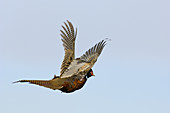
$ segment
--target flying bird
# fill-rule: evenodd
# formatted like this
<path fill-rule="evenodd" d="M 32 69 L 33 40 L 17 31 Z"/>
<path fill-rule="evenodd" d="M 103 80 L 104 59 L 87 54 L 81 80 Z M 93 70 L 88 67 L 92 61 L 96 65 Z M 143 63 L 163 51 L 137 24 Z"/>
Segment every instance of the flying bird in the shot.
<path fill-rule="evenodd" d="M 16 83 L 21 82 L 21 83 L 26 82 L 37 85 L 56 90 L 56 89 L 66 93 L 75 92 L 73 91 L 78 90 L 82 88 L 86 82 L 88 78 L 94 76 L 93 71 L 92 69 L 91 69 L 97 60 L 103 49 L 106 44 L 107 39 L 105 39 L 96 44 L 82 55 L 81 57 L 77 58 L 75 58 L 75 43 L 77 32 L 77 28 L 75 29 L 72 24 L 72 23 L 67 20 L 67 24 L 65 21 L 64 23 L 64 27 L 62 24 L 62 30 L 60 30 L 63 44 L 65 53 L 64 59 L 61 66 L 60 76 L 53 75 L 55 76 L 50 80 L 20 80 L 12 83 Z"/>

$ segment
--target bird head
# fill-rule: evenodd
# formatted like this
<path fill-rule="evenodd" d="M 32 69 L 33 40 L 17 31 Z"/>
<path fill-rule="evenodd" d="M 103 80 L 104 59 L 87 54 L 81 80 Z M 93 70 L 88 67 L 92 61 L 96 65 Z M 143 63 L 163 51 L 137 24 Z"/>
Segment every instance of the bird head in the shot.
<path fill-rule="evenodd" d="M 92 76 L 96 76 L 93 74 L 93 70 L 91 69 L 90 69 L 86 76 L 88 78 Z"/>

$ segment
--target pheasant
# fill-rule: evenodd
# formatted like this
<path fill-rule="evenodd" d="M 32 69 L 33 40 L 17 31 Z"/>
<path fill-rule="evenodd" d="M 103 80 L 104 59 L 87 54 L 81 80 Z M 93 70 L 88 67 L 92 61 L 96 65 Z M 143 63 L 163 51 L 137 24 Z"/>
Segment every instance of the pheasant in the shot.
<path fill-rule="evenodd" d="M 93 76 L 94 76 L 93 71 L 92 69 L 91 69 L 97 60 L 102 51 L 106 44 L 107 40 L 108 39 L 105 39 L 96 44 L 82 55 L 81 57 L 77 58 L 75 58 L 75 43 L 77 32 L 77 27 L 75 30 L 74 28 L 72 24 L 72 23 L 67 20 L 67 24 L 65 21 L 64 23 L 64 27 L 62 24 L 62 30 L 60 30 L 63 44 L 65 53 L 64 59 L 61 66 L 60 76 L 53 75 L 55 76 L 50 80 L 20 80 L 12 83 L 16 83 L 21 82 L 21 83 L 26 82 L 37 85 L 41 86 L 55 90 L 59 90 L 66 93 L 70 93 L 80 89 L 83 87 L 87 80 L 89 78 Z"/>

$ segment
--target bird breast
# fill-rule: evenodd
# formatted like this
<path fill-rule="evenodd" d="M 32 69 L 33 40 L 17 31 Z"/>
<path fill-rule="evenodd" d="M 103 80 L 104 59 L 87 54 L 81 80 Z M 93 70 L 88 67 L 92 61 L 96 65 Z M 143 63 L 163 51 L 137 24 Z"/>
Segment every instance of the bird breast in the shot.
<path fill-rule="evenodd" d="M 82 80 L 78 79 L 76 79 L 72 81 L 70 81 L 64 82 L 63 87 L 62 89 L 59 89 L 63 92 L 69 93 L 82 88 L 86 82 L 87 80 L 85 76 Z"/>

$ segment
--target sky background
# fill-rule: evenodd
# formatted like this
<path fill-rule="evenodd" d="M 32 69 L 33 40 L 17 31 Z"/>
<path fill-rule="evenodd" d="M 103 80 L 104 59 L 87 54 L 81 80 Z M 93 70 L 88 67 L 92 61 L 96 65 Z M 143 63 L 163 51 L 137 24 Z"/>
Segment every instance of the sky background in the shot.
<path fill-rule="evenodd" d="M 0 113 L 81 113 L 165 113 L 170 113 L 170 13 L 169 0 L 88 0 L 84 1 L 76 0 L 23 0 L 0 0 L 0 90 Z M 60 33 L 61 25 L 67 20 L 71 21 L 74 26 L 78 28 L 78 33 L 76 41 L 76 57 L 80 56 L 87 50 L 95 44 L 105 38 L 110 38 L 112 41 L 107 44 L 93 68 L 94 73 L 96 76 L 89 79 L 83 88 L 70 94 L 61 93 L 61 92 L 33 85 L 25 84 L 12 84 L 13 81 L 24 79 L 51 79 L 55 73 L 59 75 L 61 65 L 64 55 L 64 51 L 61 40 Z"/>

